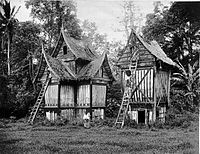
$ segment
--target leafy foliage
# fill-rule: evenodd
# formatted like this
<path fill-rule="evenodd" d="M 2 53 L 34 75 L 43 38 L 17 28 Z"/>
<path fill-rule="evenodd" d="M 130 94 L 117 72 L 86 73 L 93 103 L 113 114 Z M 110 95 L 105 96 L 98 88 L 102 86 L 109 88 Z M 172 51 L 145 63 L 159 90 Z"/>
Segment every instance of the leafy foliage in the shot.
<path fill-rule="evenodd" d="M 11 55 L 12 71 L 12 75 L 9 76 L 8 81 L 8 97 L 7 108 L 9 111 L 7 115 L 13 115 L 19 117 L 17 118 L 22 117 L 26 115 L 30 106 L 34 103 L 37 90 L 34 90 L 33 87 L 32 80 L 32 76 L 34 73 L 32 69 L 30 71 L 30 67 L 37 67 L 32 65 L 32 56 L 33 56 L 37 57 L 40 53 L 40 39 L 41 41 L 40 35 L 41 29 L 40 31 L 40 26 L 31 22 L 23 22 L 21 23 L 17 23 L 15 26 L 15 32 L 13 37 L 13 41 L 11 51 L 12 57 Z"/>
<path fill-rule="evenodd" d="M 122 90 L 122 86 L 120 82 L 114 82 L 108 89 L 107 99 L 107 103 L 106 112 L 105 110 L 106 117 L 116 117 L 118 113 L 121 102 L 123 95 Z"/>
<path fill-rule="evenodd" d="M 170 58 L 177 62 L 178 69 L 174 69 L 172 73 L 172 85 L 177 93 L 173 93 L 173 99 L 174 100 L 178 100 L 174 97 L 177 97 L 181 96 L 183 100 L 179 100 L 184 102 L 188 109 L 194 105 L 198 105 L 199 89 L 198 85 L 199 79 L 199 52 L 198 54 L 199 47 L 199 43 L 200 19 L 199 12 L 200 2 L 193 2 L 189 3 L 185 2 L 175 2 L 169 7 L 164 7 L 161 2 L 156 2 L 155 5 L 154 13 L 147 15 L 147 19 L 146 26 L 143 27 L 143 31 L 144 35 L 147 39 L 155 39 L 161 44 L 163 49 Z"/>
<path fill-rule="evenodd" d="M 81 27 L 83 31 L 82 36 L 84 40 L 89 44 L 87 45 L 90 45 L 92 49 L 96 51 L 97 53 L 102 54 L 103 51 L 108 50 L 107 47 L 108 49 L 108 44 L 109 44 L 107 40 L 107 36 L 105 34 L 103 35 L 98 33 L 97 31 L 97 27 L 95 23 L 93 22 L 89 22 L 88 20 L 84 20 Z"/>
<path fill-rule="evenodd" d="M 50 46 L 51 46 L 53 42 L 53 46 L 57 40 L 62 24 L 68 31 L 71 36 L 75 38 L 80 38 L 81 34 L 81 30 L 79 24 L 78 25 L 78 20 L 76 16 L 76 8 L 74 2 L 70 0 L 58 1 L 38 0 L 28 0 L 30 1 L 26 1 L 26 6 L 27 8 L 31 7 L 31 15 L 42 23 L 42 26 L 45 38 L 47 42 Z"/>

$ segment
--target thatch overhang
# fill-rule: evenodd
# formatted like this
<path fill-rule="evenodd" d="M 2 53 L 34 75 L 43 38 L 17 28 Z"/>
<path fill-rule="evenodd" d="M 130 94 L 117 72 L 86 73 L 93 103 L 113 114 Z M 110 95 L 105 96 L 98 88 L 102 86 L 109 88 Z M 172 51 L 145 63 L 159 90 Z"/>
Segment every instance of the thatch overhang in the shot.
<path fill-rule="evenodd" d="M 88 45 L 82 40 L 78 40 L 73 38 L 69 36 L 69 34 L 62 29 L 61 28 L 61 32 L 63 36 L 65 42 L 73 54 L 75 55 L 76 59 L 80 59 L 78 58 L 85 60 L 91 61 L 99 57 L 98 56 L 98 55 L 90 49 Z"/>
<path fill-rule="evenodd" d="M 144 40 L 144 39 L 133 30 L 132 30 L 127 44 L 120 54 L 119 57 L 117 65 L 119 66 L 119 64 L 120 64 L 124 54 L 126 53 L 128 49 L 126 48 L 130 45 L 129 42 L 132 36 L 135 35 L 136 37 L 139 41 L 144 47 L 148 52 L 156 58 L 169 65 L 173 66 L 177 66 L 177 64 L 170 59 L 165 53 L 159 45 L 155 40 L 150 42 L 151 43 L 149 43 L 145 41 Z M 131 55 L 127 58 L 127 61 L 130 61 L 131 59 Z M 133 53 L 129 53 L 131 54 Z"/>
<path fill-rule="evenodd" d="M 114 81 L 115 79 L 110 68 L 109 61 L 108 63 L 108 58 L 106 52 L 104 52 L 99 58 L 94 60 L 80 70 L 78 77 L 78 80 L 86 80 L 94 78 L 95 76 L 102 66 L 103 66 L 110 79 L 110 81 Z"/>
<path fill-rule="evenodd" d="M 137 37 L 140 41 L 150 53 L 160 60 L 167 64 L 172 66 L 176 66 L 176 63 L 171 60 L 165 53 L 159 45 L 155 40 L 151 41 L 150 44 L 144 41 L 140 36 L 135 33 Z"/>
<path fill-rule="evenodd" d="M 63 80 L 76 80 L 76 77 L 74 73 L 73 75 L 73 73 L 68 66 L 64 65 L 63 62 L 55 58 L 54 58 L 49 55 L 43 50 L 44 51 L 42 51 L 46 62 L 49 69 L 58 79 L 62 81 Z"/>

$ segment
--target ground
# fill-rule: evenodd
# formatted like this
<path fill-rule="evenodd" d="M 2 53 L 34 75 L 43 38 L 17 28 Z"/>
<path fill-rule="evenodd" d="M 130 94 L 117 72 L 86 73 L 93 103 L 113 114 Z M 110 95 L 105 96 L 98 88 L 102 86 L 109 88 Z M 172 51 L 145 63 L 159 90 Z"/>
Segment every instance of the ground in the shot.
<path fill-rule="evenodd" d="M 80 126 L 67 125 L 65 126 L 30 126 L 23 122 L 18 122 L 12 123 L 1 124 L 0 133 L 0 153 L 6 153 L 4 154 L 15 153 L 60 153 L 78 153 L 82 154 L 87 153 L 98 154 L 120 153 L 124 154 L 131 153 L 143 154 L 144 153 L 148 154 L 155 153 L 160 154 L 165 153 L 198 154 L 198 138 L 199 140 L 198 131 L 198 123 L 193 123 L 189 128 L 185 129 L 180 128 L 168 129 L 149 129 L 145 128 L 137 129 L 129 128 L 121 129 L 117 129 L 110 127 L 106 126 L 98 127 L 93 127 L 89 129 L 86 129 Z"/>

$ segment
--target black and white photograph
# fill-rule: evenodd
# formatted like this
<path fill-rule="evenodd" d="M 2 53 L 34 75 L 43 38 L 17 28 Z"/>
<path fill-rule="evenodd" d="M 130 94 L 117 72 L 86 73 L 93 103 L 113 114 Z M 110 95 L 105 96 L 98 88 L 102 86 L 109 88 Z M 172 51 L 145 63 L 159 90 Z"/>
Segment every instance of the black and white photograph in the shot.
<path fill-rule="evenodd" d="M 199 154 L 199 137 L 200 67 L 200 1 L 114 0 L 0 0 L 0 154 L 105 154 Z"/>

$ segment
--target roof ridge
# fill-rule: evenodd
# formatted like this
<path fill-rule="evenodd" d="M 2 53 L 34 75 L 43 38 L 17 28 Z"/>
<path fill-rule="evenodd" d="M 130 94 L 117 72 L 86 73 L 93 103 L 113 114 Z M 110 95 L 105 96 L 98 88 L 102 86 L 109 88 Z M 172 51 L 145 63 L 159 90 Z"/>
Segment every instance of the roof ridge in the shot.
<path fill-rule="evenodd" d="M 46 62 L 49 68 L 54 74 L 56 76 L 59 78 L 60 78 L 58 74 L 52 69 L 49 62 L 47 58 L 48 54 L 44 51 L 43 43 L 42 45 L 42 53 L 44 56 Z"/>

